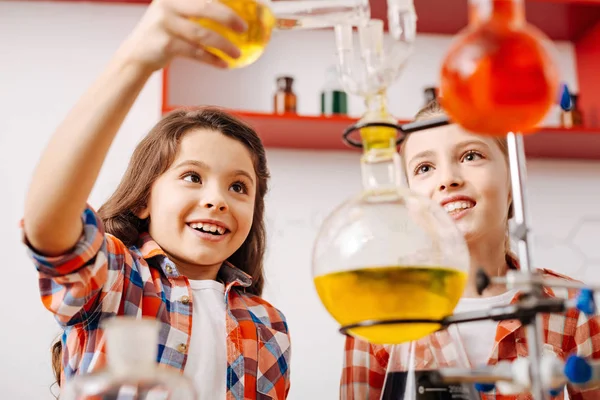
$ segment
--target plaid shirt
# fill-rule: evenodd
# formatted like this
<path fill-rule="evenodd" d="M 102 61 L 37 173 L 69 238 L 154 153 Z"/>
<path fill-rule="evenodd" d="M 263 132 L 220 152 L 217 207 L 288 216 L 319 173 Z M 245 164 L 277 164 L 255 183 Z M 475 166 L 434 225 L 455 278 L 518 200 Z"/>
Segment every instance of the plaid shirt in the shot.
<path fill-rule="evenodd" d="M 94 211 L 88 207 L 82 215 L 84 231 L 78 243 L 70 253 L 57 257 L 45 257 L 37 253 L 29 246 L 29 252 L 39 272 L 39 286 L 44 306 L 52 312 L 63 329 L 62 383 L 75 375 L 96 371 L 105 365 L 105 339 L 99 325 L 103 319 L 118 315 L 155 318 L 162 322 L 157 360 L 161 366 L 173 367 L 183 372 L 187 359 L 192 327 L 192 293 L 187 279 L 178 273 L 176 266 L 147 234 L 141 235 L 138 245 L 128 248 L 118 239 L 104 232 L 103 224 Z M 226 399 L 285 399 L 290 386 L 290 344 L 288 327 L 283 314 L 258 296 L 245 293 L 244 288 L 251 285 L 251 277 L 226 262 L 219 271 L 219 277 L 225 284 L 227 344 Z"/>
<path fill-rule="evenodd" d="M 392 346 L 371 344 L 364 341 L 347 336 L 345 347 L 344 366 L 341 381 L 340 398 L 344 400 L 379 400 L 381 395 Z M 551 352 L 563 360 L 575 353 L 581 356 L 594 359 L 600 359 L 600 316 L 590 318 L 574 309 L 562 314 L 543 314 L 544 352 Z M 454 342 L 448 330 L 442 330 L 417 341 L 415 345 L 415 369 L 420 370 L 444 368 L 457 365 L 460 347 L 466 344 Z M 527 357 L 527 347 L 526 330 L 518 320 L 506 320 L 498 323 L 493 350 L 487 365 L 494 365 L 501 361 L 512 361 L 519 357 Z M 600 400 L 600 389 L 585 390 L 567 385 L 570 400 Z M 533 400 L 530 394 L 521 394 L 517 396 L 497 394 L 493 392 L 482 395 L 482 400 Z M 553 290 L 545 288 L 545 294 L 550 297 L 567 297 L 572 298 L 578 293 L 574 290 Z M 549 277 L 570 280 L 572 279 L 548 270 L 541 270 L 543 274 Z M 554 400 L 563 400 L 564 396 L 561 392 Z M 515 303 L 519 297 L 518 293 L 510 303 Z"/>

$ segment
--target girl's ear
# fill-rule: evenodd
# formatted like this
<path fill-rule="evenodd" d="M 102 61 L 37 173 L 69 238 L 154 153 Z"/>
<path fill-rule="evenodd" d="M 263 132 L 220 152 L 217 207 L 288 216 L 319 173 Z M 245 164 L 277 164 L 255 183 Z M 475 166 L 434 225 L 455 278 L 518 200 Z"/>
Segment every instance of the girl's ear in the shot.
<path fill-rule="evenodd" d="M 150 215 L 149 207 L 145 206 L 145 207 L 135 213 L 135 214 L 139 219 L 143 220 L 147 219 Z"/>

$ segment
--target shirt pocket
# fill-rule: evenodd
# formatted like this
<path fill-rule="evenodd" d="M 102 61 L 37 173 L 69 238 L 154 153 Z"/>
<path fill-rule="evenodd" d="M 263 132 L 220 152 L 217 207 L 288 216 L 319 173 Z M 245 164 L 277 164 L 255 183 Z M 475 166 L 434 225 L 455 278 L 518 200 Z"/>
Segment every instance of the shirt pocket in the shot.
<path fill-rule="evenodd" d="M 273 399 L 284 399 L 286 395 L 286 389 L 290 374 L 289 365 L 291 351 L 290 340 L 287 333 L 262 325 L 257 325 L 258 337 L 257 373 L 256 377 L 258 398 L 266 400 Z"/>

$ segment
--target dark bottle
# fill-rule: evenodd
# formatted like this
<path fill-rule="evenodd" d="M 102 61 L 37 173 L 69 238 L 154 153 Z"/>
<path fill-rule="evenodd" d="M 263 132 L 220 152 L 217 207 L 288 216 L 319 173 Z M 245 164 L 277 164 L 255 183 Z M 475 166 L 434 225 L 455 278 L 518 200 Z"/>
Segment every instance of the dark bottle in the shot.
<path fill-rule="evenodd" d="M 338 115 L 348 115 L 347 93 L 343 89 L 339 81 L 339 76 L 335 66 L 330 66 L 326 72 L 326 80 L 321 93 L 321 114 L 325 116 Z"/>
<path fill-rule="evenodd" d="M 297 98 L 293 91 L 292 87 L 294 80 L 292 77 L 286 76 L 282 76 L 277 78 L 277 90 L 274 96 L 274 112 L 277 114 L 296 113 Z"/>
<path fill-rule="evenodd" d="M 584 125 L 583 124 L 583 114 L 579 108 L 578 101 L 578 94 L 571 94 L 571 101 L 572 107 L 570 111 L 561 110 L 561 123 L 562 127 L 566 128 L 570 128 Z"/>

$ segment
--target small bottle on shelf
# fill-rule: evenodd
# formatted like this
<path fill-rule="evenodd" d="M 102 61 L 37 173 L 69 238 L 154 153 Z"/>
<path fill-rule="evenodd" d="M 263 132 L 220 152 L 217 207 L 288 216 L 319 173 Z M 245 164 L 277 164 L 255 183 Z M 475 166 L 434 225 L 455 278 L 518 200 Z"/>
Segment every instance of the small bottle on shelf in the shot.
<path fill-rule="evenodd" d="M 288 76 L 282 76 L 277 78 L 277 90 L 274 96 L 274 112 L 277 114 L 296 113 L 296 108 L 297 98 L 294 92 L 292 86 L 295 78 Z"/>
<path fill-rule="evenodd" d="M 325 83 L 321 92 L 321 114 L 325 116 L 340 115 L 347 115 L 348 111 L 348 105 L 347 94 L 343 89 L 340 83 L 338 72 L 336 66 L 332 65 L 327 70 Z"/>
<path fill-rule="evenodd" d="M 561 115 L 561 126 L 564 128 L 570 128 L 584 125 L 583 124 L 583 116 L 581 111 L 578 105 L 578 94 L 571 94 L 571 102 L 572 106 L 570 110 L 566 111 L 562 110 Z"/>
<path fill-rule="evenodd" d="M 572 113 L 572 120 L 573 126 L 582 126 L 584 122 L 583 119 L 583 115 L 581 109 L 579 108 L 578 99 L 579 95 L 577 94 L 571 94 L 571 99 L 573 107 L 571 111 Z"/>

